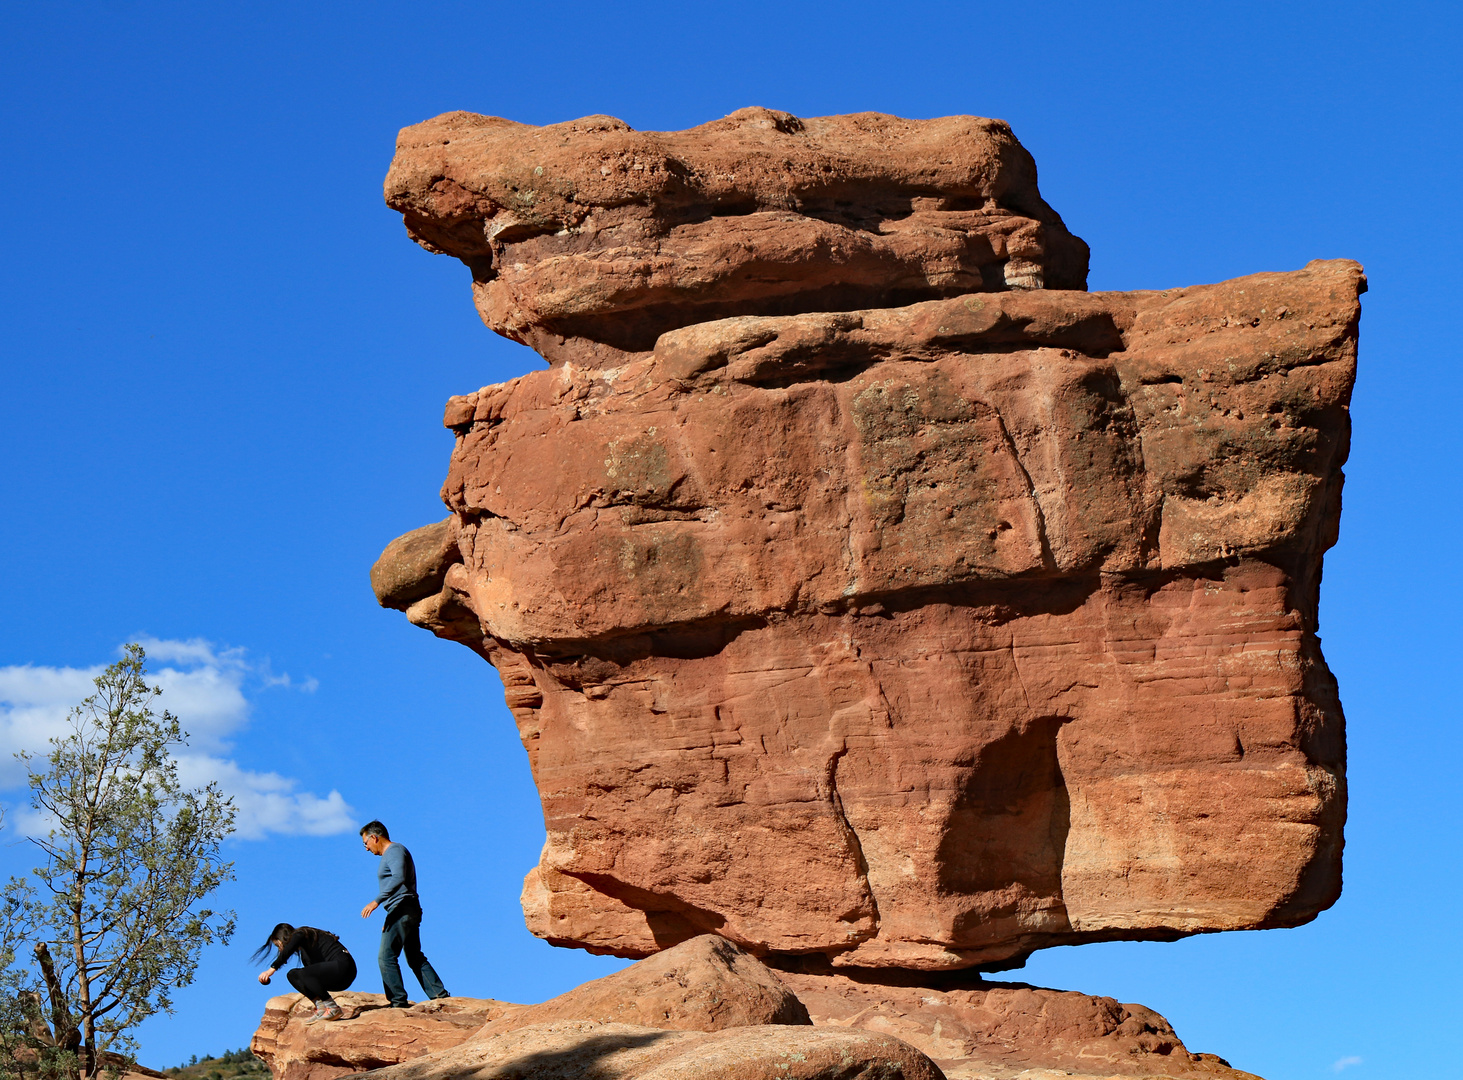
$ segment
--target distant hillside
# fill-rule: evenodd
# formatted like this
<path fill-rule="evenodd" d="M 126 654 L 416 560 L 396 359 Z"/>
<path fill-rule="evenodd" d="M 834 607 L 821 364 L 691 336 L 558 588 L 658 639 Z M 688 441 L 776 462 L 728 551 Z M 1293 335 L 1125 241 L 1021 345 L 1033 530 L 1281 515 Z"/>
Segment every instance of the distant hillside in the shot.
<path fill-rule="evenodd" d="M 269 1070 L 263 1062 L 253 1056 L 246 1047 L 226 1052 L 216 1057 L 194 1058 L 186 1063 L 163 1070 L 164 1075 L 192 1080 L 229 1080 L 236 1077 L 248 1077 L 269 1076 Z"/>

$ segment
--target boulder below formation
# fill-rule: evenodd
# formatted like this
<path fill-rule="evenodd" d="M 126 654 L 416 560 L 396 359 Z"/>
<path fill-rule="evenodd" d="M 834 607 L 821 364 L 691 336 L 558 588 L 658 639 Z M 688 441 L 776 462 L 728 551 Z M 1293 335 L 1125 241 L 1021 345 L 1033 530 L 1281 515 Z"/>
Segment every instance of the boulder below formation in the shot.
<path fill-rule="evenodd" d="M 1164 1017 L 1146 1007 L 1070 991 L 1058 991 L 1016 983 L 957 982 L 923 986 L 911 977 L 901 985 L 857 980 L 832 972 L 824 974 L 781 974 L 819 1026 L 857 1028 L 896 1036 L 931 1057 L 951 1080 L 1037 1080 L 1044 1077 L 1170 1077 L 1188 1080 L 1249 1080 L 1251 1074 L 1240 1072 L 1213 1054 L 1189 1052 Z"/>
<path fill-rule="evenodd" d="M 454 1048 L 365 1075 L 376 1080 L 595 1080 L 866 1080 L 945 1080 L 938 1067 L 923 1054 L 895 1037 L 868 1032 L 788 1027 L 746 1027 L 714 1032 L 692 1032 L 589 1021 L 561 1021 L 527 1026 L 502 1035 L 472 1039 Z"/>
<path fill-rule="evenodd" d="M 528 1025 L 565 1019 L 578 1019 L 679 1030 L 711 1031 L 760 1025 L 810 1025 L 808 1011 L 783 981 L 763 964 L 732 943 L 714 935 L 703 935 L 538 1005 L 519 1007 L 485 1024 L 482 1034 L 497 1034 Z"/>
<path fill-rule="evenodd" d="M 871 1071 L 870 1076 L 949 1077 L 953 1080 L 1035 1080 L 1043 1076 L 1172 1077 L 1187 1080 L 1245 1080 L 1214 1055 L 1190 1054 L 1164 1019 L 1146 1008 L 1088 995 L 970 979 L 923 984 L 913 975 L 892 986 L 856 980 L 837 973 L 774 972 L 730 942 L 706 935 L 536 1006 L 456 998 L 395 1011 L 376 995 L 340 993 L 347 1017 L 340 1022 L 307 1024 L 312 1011 L 298 994 L 272 998 L 251 1049 L 270 1064 L 275 1080 L 332 1080 L 345 1074 L 377 1069 L 380 1080 L 442 1080 L 527 1075 L 548 1080 L 594 1061 L 604 1077 L 681 1076 L 768 1076 L 781 1064 L 809 1069 L 775 1074 L 813 1077 L 827 1060 L 894 1061 L 893 1072 Z M 668 1038 L 671 1032 L 714 1033 L 718 1038 Z"/>
<path fill-rule="evenodd" d="M 264 1016 L 250 1043 L 251 1052 L 269 1065 L 273 1080 L 333 1080 L 337 1077 L 384 1067 L 458 1045 L 481 1029 L 485 1023 L 521 1006 L 497 1001 L 462 998 L 441 999 L 418 1004 L 409 1009 L 390 1008 L 384 995 L 344 992 L 333 995 L 344 1009 L 344 1019 L 329 1023 L 311 1023 L 314 1005 L 298 993 L 275 996 L 267 1002 Z"/>
<path fill-rule="evenodd" d="M 272 998 L 251 1044 L 252 1052 L 269 1063 L 275 1080 L 330 1080 L 339 1075 L 397 1064 L 458 1045 L 470 1037 L 501 1035 L 525 1026 L 569 1020 L 695 1031 L 716 1031 L 734 1027 L 811 1024 L 806 1008 L 775 973 L 732 943 L 707 934 L 538 1005 L 519 1005 L 500 1001 L 453 998 L 424 1002 L 405 1010 L 388 1008 L 382 995 L 343 993 L 335 995 L 347 1014 L 341 1021 L 309 1024 L 314 1011 L 302 996 L 294 994 Z"/>

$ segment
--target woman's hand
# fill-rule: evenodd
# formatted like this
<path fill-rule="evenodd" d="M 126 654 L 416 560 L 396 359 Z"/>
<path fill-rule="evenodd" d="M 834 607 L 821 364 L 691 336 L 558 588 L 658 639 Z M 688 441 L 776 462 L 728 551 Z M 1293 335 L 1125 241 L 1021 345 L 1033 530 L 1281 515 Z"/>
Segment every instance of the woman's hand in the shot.
<path fill-rule="evenodd" d="M 276 969 L 270 968 L 263 972 L 258 977 L 258 982 L 264 985 L 269 985 L 272 975 L 274 974 Z"/>

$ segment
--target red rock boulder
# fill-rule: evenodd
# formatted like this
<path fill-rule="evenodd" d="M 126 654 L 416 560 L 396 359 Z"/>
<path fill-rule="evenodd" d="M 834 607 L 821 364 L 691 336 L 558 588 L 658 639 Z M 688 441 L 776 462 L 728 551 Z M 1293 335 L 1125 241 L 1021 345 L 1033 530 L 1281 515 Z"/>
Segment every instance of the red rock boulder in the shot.
<path fill-rule="evenodd" d="M 433 1055 L 365 1074 L 373 1080 L 647 1080 L 942 1080 L 945 1076 L 929 1058 L 897 1038 L 864 1031 L 815 1030 L 807 1027 L 747 1027 L 715 1032 L 679 1031 L 591 1021 L 562 1021 L 532 1025 L 505 1034 L 481 1037 Z"/>
<path fill-rule="evenodd" d="M 396 1064 L 456 1046 L 475 1034 L 485 1023 L 521 1006 L 490 1000 L 451 998 L 424 1002 L 405 1010 L 387 1007 L 385 996 L 343 991 L 334 995 L 346 1013 L 341 1021 L 310 1023 L 315 1008 L 303 995 L 293 993 L 271 997 L 250 1045 L 251 1052 L 269 1066 L 273 1080 L 327 1080 Z"/>
<path fill-rule="evenodd" d="M 797 991 L 818 1026 L 867 1030 L 897 1037 L 931 1057 L 951 1080 L 1064 1077 L 1166 1077 L 1184 1080 L 1252 1080 L 1251 1075 L 1234 1069 L 1215 1054 L 1189 1052 L 1166 1019 L 1142 1005 L 1120 1003 L 1111 998 L 1016 984 L 980 983 L 925 986 L 908 979 L 901 985 L 852 979 L 841 975 L 782 973 L 782 980 Z"/>
<path fill-rule="evenodd" d="M 688 133 L 642 137 L 606 120 L 539 129 L 456 114 L 404 132 L 387 191 L 419 239 L 473 263 L 489 324 L 538 346 L 555 366 L 450 400 L 444 422 L 458 435 L 443 493 L 452 517 L 391 544 L 373 572 L 379 598 L 425 628 L 475 649 L 498 668 L 543 801 L 548 841 L 522 892 L 529 928 L 552 942 L 638 957 L 711 931 L 771 958 L 820 953 L 838 967 L 930 970 L 1008 965 L 1049 944 L 1298 925 L 1338 895 L 1345 800 L 1342 711 L 1316 635 L 1322 554 L 1336 539 L 1363 275 L 1350 261 L 1163 292 L 1107 293 L 1008 287 L 1038 281 L 939 276 L 925 263 L 955 219 L 905 232 L 886 195 L 988 198 L 980 213 L 1040 222 L 1045 284 L 1074 279 L 1024 152 L 995 122 L 835 118 L 814 123 L 748 112 Z M 778 199 L 817 223 L 830 191 L 850 211 L 839 227 L 913 245 L 866 280 L 794 223 L 766 220 L 784 248 L 737 245 L 738 214 L 715 212 L 725 198 L 754 218 Z M 624 258 L 630 284 L 605 286 L 601 263 Z M 968 225 L 965 251 L 993 249 L 983 226 Z M 827 291 L 843 279 L 880 286 Z"/>

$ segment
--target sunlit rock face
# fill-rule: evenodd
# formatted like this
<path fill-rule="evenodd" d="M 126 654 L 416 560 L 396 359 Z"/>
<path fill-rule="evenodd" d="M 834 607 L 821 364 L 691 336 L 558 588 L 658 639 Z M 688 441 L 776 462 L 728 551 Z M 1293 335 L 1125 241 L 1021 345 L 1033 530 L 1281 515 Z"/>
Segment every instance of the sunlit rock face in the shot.
<path fill-rule="evenodd" d="M 683 133 L 636 132 L 614 117 L 597 116 L 541 128 L 457 111 L 403 130 L 386 183 L 386 202 L 403 214 L 412 237 L 429 249 L 454 254 L 472 268 L 476 304 L 486 324 L 549 357 L 602 365 L 651 348 L 666 330 L 733 315 L 845 310 L 1007 288 L 1085 288 L 1089 248 L 1070 233 L 1037 191 L 1035 163 L 1003 121 L 965 116 L 919 121 L 871 113 L 808 119 L 753 107 Z"/>
<path fill-rule="evenodd" d="M 1337 898 L 1345 802 L 1342 712 L 1316 636 L 1322 554 L 1336 539 L 1363 274 L 1346 260 L 1164 292 L 1084 293 L 1086 250 L 1039 197 L 1030 160 L 1003 123 L 969 118 L 916 122 L 868 115 L 811 120 L 747 110 L 690 132 L 641 135 L 606 117 L 540 129 L 457 113 L 403 131 L 386 191 L 419 240 L 468 262 L 488 325 L 540 348 L 552 366 L 449 401 L 444 422 L 458 435 L 443 492 L 451 517 L 393 542 L 372 573 L 379 598 L 420 625 L 473 648 L 498 667 L 543 801 L 548 840 L 522 894 L 530 930 L 557 943 L 639 957 L 711 930 L 779 963 L 813 953 L 840 967 L 930 969 L 1009 965 L 1045 945 L 1301 924 Z"/>

